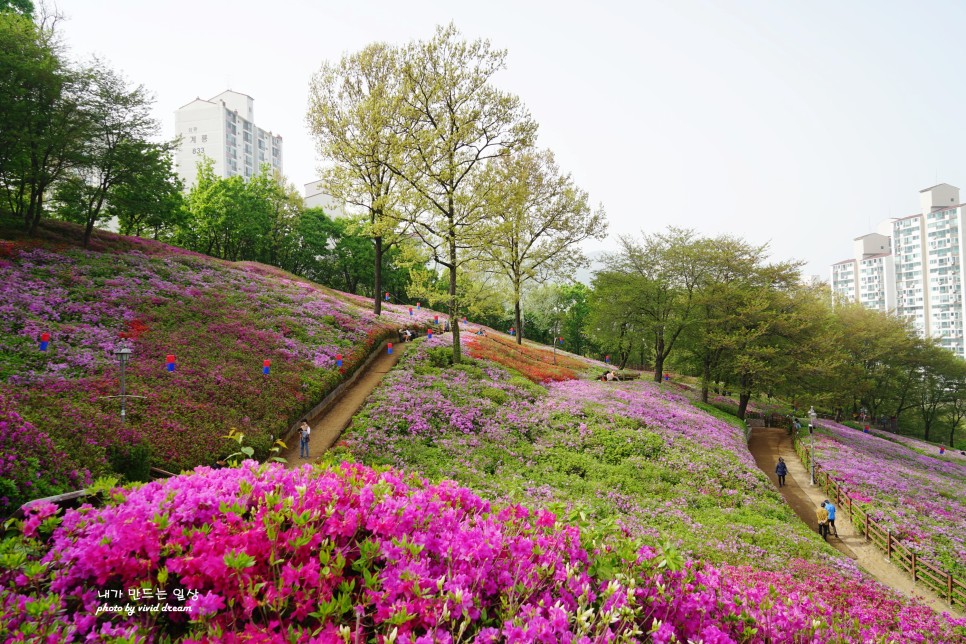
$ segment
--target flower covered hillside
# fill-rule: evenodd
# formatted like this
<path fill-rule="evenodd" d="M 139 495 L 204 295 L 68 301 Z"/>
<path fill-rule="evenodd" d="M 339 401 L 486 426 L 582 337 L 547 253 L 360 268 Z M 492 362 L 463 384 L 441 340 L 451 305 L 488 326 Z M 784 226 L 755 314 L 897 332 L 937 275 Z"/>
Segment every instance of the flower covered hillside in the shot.
<path fill-rule="evenodd" d="M 250 263 L 232 264 L 179 251 L 154 243 L 150 254 L 136 250 L 116 253 L 70 250 L 54 251 L 40 247 L 13 247 L 0 264 L 0 393 L 10 409 L 50 438 L 68 470 L 102 473 L 150 454 L 151 463 L 174 471 L 214 461 L 226 446 L 221 437 L 235 426 L 260 453 L 365 359 L 370 350 L 411 319 L 403 307 L 391 304 L 380 318 L 328 291 L 273 268 Z M 126 366 L 127 422 L 121 423 L 119 369 L 114 350 L 124 346 L 133 352 Z M 7 501 L 16 505 L 32 495 L 21 495 Z M 23 492 L 24 481 L 10 481 Z"/>
<path fill-rule="evenodd" d="M 347 464 L 330 469 L 307 466 L 294 470 L 247 461 L 238 469 L 197 471 L 137 488 L 104 490 L 104 502 L 60 515 L 52 504 L 36 503 L 0 547 L 0 632 L 6 641 L 103 642 L 522 642 L 801 642 L 961 641 L 963 625 L 909 604 L 852 572 L 834 575 L 813 566 L 795 563 L 780 573 L 758 574 L 748 568 L 717 567 L 683 559 L 671 547 L 655 549 L 621 537 L 567 525 L 551 512 L 515 505 L 496 506 L 452 482 L 431 483 L 417 476 Z"/>
<path fill-rule="evenodd" d="M 611 383 L 576 379 L 539 386 L 488 361 L 452 366 L 438 358 L 447 356 L 448 337 L 419 342 L 373 394 L 343 438 L 340 448 L 362 461 L 411 469 L 433 478 L 452 478 L 492 498 L 513 502 L 557 504 L 587 511 L 593 520 L 613 523 L 636 535 L 647 535 L 656 542 L 672 540 L 689 553 L 712 561 L 751 563 L 778 569 L 791 557 L 815 558 L 818 542 L 793 515 L 764 475 L 755 466 L 745 446 L 742 429 L 697 410 L 677 394 L 651 382 Z"/>
<path fill-rule="evenodd" d="M 822 430 L 816 433 L 816 463 L 844 485 L 853 499 L 869 502 L 870 517 L 892 531 L 895 538 L 921 556 L 962 578 L 966 578 L 966 463 L 923 454 L 903 444 L 859 431 L 824 419 L 820 423 Z"/>

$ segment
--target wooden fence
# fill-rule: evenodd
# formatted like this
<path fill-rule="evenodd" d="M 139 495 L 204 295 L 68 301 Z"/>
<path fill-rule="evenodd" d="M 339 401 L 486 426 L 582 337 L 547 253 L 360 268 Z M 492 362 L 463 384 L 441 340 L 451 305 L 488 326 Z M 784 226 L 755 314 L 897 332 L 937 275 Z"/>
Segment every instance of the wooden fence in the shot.
<path fill-rule="evenodd" d="M 953 576 L 950 572 L 943 570 L 936 565 L 920 557 L 892 533 L 870 517 L 868 512 L 857 502 L 853 501 L 841 484 L 816 463 L 815 470 L 816 483 L 824 487 L 826 497 L 836 505 L 839 513 L 847 512 L 853 526 L 870 541 L 887 554 L 890 561 L 911 575 L 914 581 L 922 583 L 942 597 L 951 605 L 966 606 L 966 582 Z M 811 466 L 810 453 L 801 440 L 795 440 L 795 450 L 808 471 Z"/>

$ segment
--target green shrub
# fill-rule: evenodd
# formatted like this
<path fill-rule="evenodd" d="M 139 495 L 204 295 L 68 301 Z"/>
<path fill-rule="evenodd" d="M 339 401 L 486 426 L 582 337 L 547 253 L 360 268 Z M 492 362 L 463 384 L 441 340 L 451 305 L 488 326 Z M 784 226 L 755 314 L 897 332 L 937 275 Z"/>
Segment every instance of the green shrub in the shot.
<path fill-rule="evenodd" d="M 453 365 L 452 347 L 435 347 L 428 350 L 427 353 L 428 360 L 431 365 L 438 368 L 446 368 Z"/>
<path fill-rule="evenodd" d="M 476 364 L 475 361 L 467 361 L 465 357 L 463 363 L 451 366 L 455 370 L 465 372 L 472 378 L 478 380 L 483 379 L 484 375 L 483 369 Z"/>
<path fill-rule="evenodd" d="M 150 478 L 151 458 L 151 447 L 144 441 L 131 445 L 115 445 L 108 448 L 108 459 L 112 470 L 123 477 L 126 482 L 148 482 Z"/>
<path fill-rule="evenodd" d="M 535 399 L 546 394 L 546 388 L 522 376 L 514 375 L 509 379 L 509 384 L 514 387 L 525 390 L 530 397 Z"/>
<path fill-rule="evenodd" d="M 499 405 L 506 403 L 510 396 L 503 390 L 491 387 L 484 387 L 479 392 L 481 396 Z"/>
<path fill-rule="evenodd" d="M 590 450 L 598 454 L 605 463 L 616 465 L 632 457 L 640 457 L 648 459 L 657 457 L 665 447 L 665 442 L 662 437 L 647 430 L 619 427 L 597 428 L 585 444 Z"/>

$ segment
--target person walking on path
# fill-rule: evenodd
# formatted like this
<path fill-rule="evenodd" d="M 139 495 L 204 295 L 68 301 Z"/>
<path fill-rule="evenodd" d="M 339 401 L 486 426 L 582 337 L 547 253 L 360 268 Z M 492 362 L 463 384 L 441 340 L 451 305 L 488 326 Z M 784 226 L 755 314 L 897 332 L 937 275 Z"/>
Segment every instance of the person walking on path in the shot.
<path fill-rule="evenodd" d="M 783 457 L 779 457 L 775 470 L 779 483 L 779 487 L 783 487 L 785 484 L 785 480 L 788 473 L 788 469 Z"/>
<path fill-rule="evenodd" d="M 302 458 L 309 458 L 309 443 L 311 428 L 308 424 L 306 419 L 303 419 L 299 428 L 299 438 L 300 442 L 299 444 L 300 448 L 299 455 Z"/>
<path fill-rule="evenodd" d="M 828 500 L 824 500 L 823 504 L 827 513 L 828 521 L 826 530 L 827 534 L 830 528 L 833 532 L 835 537 L 838 537 L 837 530 L 835 524 L 836 506 Z"/>
<path fill-rule="evenodd" d="M 823 502 L 816 510 L 816 516 L 819 534 L 826 540 L 828 535 L 828 513 Z"/>

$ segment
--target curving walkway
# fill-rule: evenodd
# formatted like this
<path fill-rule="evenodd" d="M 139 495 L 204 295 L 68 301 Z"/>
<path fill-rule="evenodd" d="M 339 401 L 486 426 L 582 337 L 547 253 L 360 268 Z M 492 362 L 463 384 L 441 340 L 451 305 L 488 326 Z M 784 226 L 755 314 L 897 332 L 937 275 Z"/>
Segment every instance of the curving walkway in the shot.
<path fill-rule="evenodd" d="M 409 347 L 409 343 L 399 343 L 394 345 L 393 355 L 383 351 L 329 409 L 311 423 L 310 457 L 306 458 L 299 458 L 299 446 L 297 433 L 282 456 L 287 459 L 287 467 L 292 468 L 317 459 L 337 442 L 345 428 L 351 423 L 352 418 L 378 384 L 399 360 Z"/>
<path fill-rule="evenodd" d="M 815 511 L 825 496 L 821 487 L 810 485 L 810 476 L 793 449 L 791 437 L 784 428 L 752 428 L 749 448 L 759 468 L 766 473 L 777 488 L 778 482 L 774 470 L 779 456 L 784 458 L 789 470 L 785 486 L 778 489 L 786 501 L 804 523 L 817 532 Z M 849 520 L 848 512 L 839 508 L 836 519 L 836 526 L 840 537 L 829 536 L 828 543 L 853 560 L 866 572 L 880 582 L 894 589 L 906 597 L 913 598 L 929 606 L 939 613 L 947 612 L 956 617 L 963 617 L 962 611 L 952 607 L 929 589 L 916 584 L 910 576 L 890 562 L 884 553 L 863 537 L 854 527 Z"/>

